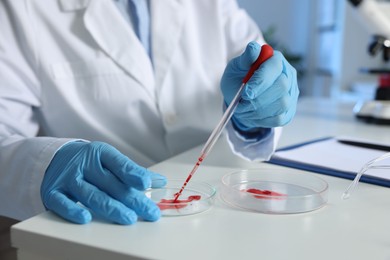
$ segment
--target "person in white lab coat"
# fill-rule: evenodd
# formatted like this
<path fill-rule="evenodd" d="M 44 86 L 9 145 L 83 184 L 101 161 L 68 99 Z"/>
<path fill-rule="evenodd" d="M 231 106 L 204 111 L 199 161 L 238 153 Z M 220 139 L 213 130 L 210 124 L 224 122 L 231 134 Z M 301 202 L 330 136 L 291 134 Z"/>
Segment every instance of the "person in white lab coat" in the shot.
<path fill-rule="evenodd" d="M 159 208 L 142 194 L 143 189 L 165 185 L 166 178 L 145 168 L 204 142 L 205 142 L 238 88 L 243 77 L 258 55 L 264 40 L 257 26 L 234 0 L 150 0 L 146 10 L 150 14 L 148 35 L 137 34 L 138 21 L 132 16 L 142 11 L 128 12 L 127 3 L 120 0 L 1 0 L 0 8 L 0 215 L 22 220 L 49 209 L 67 220 L 77 223 L 88 223 L 91 219 L 91 211 L 110 221 L 121 224 L 132 224 L 139 218 L 149 221 L 156 221 L 160 216 Z M 294 115 L 299 91 L 295 71 L 279 51 L 275 51 L 273 57 L 266 61 L 254 75 L 232 121 L 228 126 L 227 136 L 233 150 L 238 155 L 251 160 L 267 160 L 275 149 L 280 127 L 289 122 Z"/>

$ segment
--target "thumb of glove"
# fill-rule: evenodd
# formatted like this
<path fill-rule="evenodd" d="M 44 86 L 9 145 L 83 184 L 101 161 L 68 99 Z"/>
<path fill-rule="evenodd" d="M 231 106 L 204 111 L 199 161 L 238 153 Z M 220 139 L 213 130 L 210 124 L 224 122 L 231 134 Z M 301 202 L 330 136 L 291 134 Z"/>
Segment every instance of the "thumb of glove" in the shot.
<path fill-rule="evenodd" d="M 245 73 L 251 68 L 252 64 L 256 61 L 259 56 L 261 50 L 261 46 L 256 42 L 250 42 L 246 47 L 246 48 L 244 52 L 241 56 L 238 57 L 238 64 L 237 64 L 240 70 L 244 70 L 246 72 Z"/>

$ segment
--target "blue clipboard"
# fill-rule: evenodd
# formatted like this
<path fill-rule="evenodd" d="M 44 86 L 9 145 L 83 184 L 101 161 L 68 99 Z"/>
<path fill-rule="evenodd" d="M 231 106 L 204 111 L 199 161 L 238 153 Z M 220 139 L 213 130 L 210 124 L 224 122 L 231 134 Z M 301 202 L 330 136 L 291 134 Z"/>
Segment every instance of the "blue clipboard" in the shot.
<path fill-rule="evenodd" d="M 305 163 L 273 157 L 267 163 L 303 170 L 313 172 L 321 174 L 353 180 L 357 173 L 338 170 L 333 169 L 311 164 Z M 363 175 L 360 180 L 360 182 L 368 183 L 385 187 L 390 187 L 390 180 L 377 177 L 373 176 Z M 276 151 L 285 151 L 294 149 L 310 144 L 325 141 L 335 137 L 326 137 L 294 145 L 279 149 Z"/>

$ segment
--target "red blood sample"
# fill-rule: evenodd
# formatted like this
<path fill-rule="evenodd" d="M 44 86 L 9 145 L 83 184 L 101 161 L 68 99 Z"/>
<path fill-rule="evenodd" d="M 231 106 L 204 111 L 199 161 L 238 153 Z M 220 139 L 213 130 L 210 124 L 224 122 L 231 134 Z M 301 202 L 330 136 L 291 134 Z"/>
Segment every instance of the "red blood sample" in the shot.
<path fill-rule="evenodd" d="M 254 196 L 255 198 L 264 199 L 285 199 L 282 197 L 286 197 L 288 195 L 281 193 L 277 192 L 268 190 L 263 190 L 252 188 L 248 189 L 242 191 L 244 191 L 255 194 L 260 194 Z"/>
<path fill-rule="evenodd" d="M 175 194 L 175 196 L 174 201 L 176 202 L 182 193 L 182 192 L 198 168 L 202 162 L 205 156 L 205 154 L 202 154 L 198 159 L 197 163 L 195 165 L 185 181 L 180 190 L 180 191 Z"/>
<path fill-rule="evenodd" d="M 186 207 L 188 202 L 200 200 L 202 196 L 198 195 L 192 195 L 194 196 L 190 196 L 186 199 L 181 200 L 177 199 L 161 199 L 161 200 L 157 205 L 159 206 L 160 210 L 173 209 L 180 209 Z"/>

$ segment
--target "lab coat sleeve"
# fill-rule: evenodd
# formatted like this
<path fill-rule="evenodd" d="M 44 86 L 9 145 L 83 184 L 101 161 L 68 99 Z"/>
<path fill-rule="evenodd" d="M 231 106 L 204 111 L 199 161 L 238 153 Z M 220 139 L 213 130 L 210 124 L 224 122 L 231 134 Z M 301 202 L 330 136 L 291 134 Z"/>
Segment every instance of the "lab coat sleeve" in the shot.
<path fill-rule="evenodd" d="M 46 137 L 37 137 L 27 138 L 16 135 L 2 139 L 0 150 L 0 164 L 1 168 L 0 177 L 0 215 L 5 216 L 19 220 L 23 220 L 40 213 L 45 210 L 40 195 L 40 187 L 46 169 L 55 153 L 63 144 L 69 141 L 66 139 L 62 139 Z"/>
<path fill-rule="evenodd" d="M 13 15 L 13 9 L 9 1 L 0 1 L 0 8 L 0 215 L 22 220 L 30 217 L 45 210 L 40 197 L 40 185 L 46 169 L 56 150 L 70 140 L 46 137 L 36 137 L 39 130 L 36 116 L 36 112 L 41 104 L 39 98 L 40 86 L 36 76 L 38 65 L 34 54 L 33 41 L 26 41 L 26 38 L 30 37 L 29 33 L 22 24 L 28 24 L 26 16 Z M 18 1 L 21 13 L 24 7 L 23 1 Z"/>
<path fill-rule="evenodd" d="M 225 31 L 228 54 L 228 61 L 242 53 L 246 46 L 251 41 L 257 41 L 261 45 L 265 43 L 264 39 L 257 25 L 242 8 L 241 10 L 235 0 L 224 0 L 223 7 L 224 14 L 223 17 L 226 17 L 225 26 Z M 257 140 L 249 140 L 240 135 L 234 128 L 230 122 L 227 126 L 227 136 L 228 142 L 233 152 L 239 156 L 248 160 L 255 161 L 261 161 L 268 160 L 275 150 L 282 129 L 278 128 L 272 129 L 271 133 L 264 138 Z"/>

